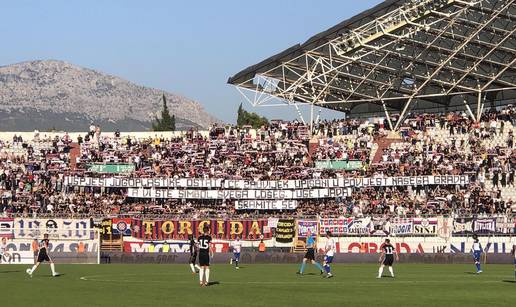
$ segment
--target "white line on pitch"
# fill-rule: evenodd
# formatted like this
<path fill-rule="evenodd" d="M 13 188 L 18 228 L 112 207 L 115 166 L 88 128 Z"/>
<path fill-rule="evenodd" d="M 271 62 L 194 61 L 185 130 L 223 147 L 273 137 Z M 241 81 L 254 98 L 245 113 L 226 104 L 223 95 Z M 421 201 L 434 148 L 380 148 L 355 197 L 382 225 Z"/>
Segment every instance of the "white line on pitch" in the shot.
<path fill-rule="evenodd" d="M 322 281 L 317 282 L 313 281 L 217 281 L 221 284 L 261 284 L 265 285 L 270 284 L 280 284 L 301 285 L 305 284 L 316 285 L 339 284 L 347 284 L 343 280 L 342 282 L 332 281 Z M 84 276 L 79 278 L 80 280 L 87 281 L 99 282 L 128 283 L 155 283 L 178 284 L 189 284 L 193 281 L 166 281 L 146 280 L 148 281 L 140 280 L 114 279 L 105 279 L 91 278 L 95 276 Z M 420 281 L 406 281 L 395 279 L 391 282 L 398 284 L 427 284 L 438 283 L 442 284 L 444 282 L 438 280 Z M 354 285 L 355 284 L 382 285 L 386 283 L 382 283 L 381 284 L 379 280 L 375 281 L 353 281 Z M 466 280 L 469 282 L 474 283 L 499 283 L 502 281 L 500 280 L 480 281 L 470 280 Z M 382 280 L 390 280 L 389 278 L 385 278 Z"/>

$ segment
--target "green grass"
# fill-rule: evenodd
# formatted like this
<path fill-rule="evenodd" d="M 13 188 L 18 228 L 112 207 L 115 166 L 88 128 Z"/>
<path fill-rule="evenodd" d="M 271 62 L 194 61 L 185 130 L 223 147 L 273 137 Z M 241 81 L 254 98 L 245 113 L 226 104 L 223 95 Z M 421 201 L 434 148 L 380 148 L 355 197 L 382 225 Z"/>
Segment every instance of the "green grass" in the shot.
<path fill-rule="evenodd" d="M 2 306 L 152 306 L 354 306 L 516 306 L 516 286 L 513 265 L 487 265 L 481 275 L 472 274 L 475 265 L 446 265 L 400 264 L 395 267 L 396 278 L 376 279 L 377 266 L 370 264 L 347 265 L 339 264 L 333 266 L 335 279 L 322 279 L 313 266 L 308 266 L 304 276 L 295 275 L 299 265 L 245 265 L 238 271 L 229 265 L 212 265 L 211 280 L 218 283 L 205 288 L 199 287 L 198 276 L 192 276 L 187 265 L 57 265 L 58 270 L 64 276 L 51 278 L 49 265 L 42 265 L 31 279 L 24 271 L 29 266 L 0 266 L 0 301 Z M 388 274 L 387 268 L 383 274 Z"/>

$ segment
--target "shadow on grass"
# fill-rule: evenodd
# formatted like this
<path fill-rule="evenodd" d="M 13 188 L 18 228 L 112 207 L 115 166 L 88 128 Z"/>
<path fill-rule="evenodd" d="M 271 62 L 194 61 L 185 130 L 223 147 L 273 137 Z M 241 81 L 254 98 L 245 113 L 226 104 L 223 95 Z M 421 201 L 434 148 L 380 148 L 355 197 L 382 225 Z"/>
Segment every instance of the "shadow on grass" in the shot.
<path fill-rule="evenodd" d="M 504 280 L 501 282 L 510 283 L 516 283 L 516 281 L 514 280 Z"/>
<path fill-rule="evenodd" d="M 210 283 L 209 281 L 208 286 L 218 285 L 221 283 L 218 281 L 213 281 L 211 282 Z"/>
<path fill-rule="evenodd" d="M 11 270 L 9 271 L 0 271 L 0 274 L 9 273 L 14 273 L 21 272 L 21 270 Z"/>
<path fill-rule="evenodd" d="M 61 274 L 60 272 L 60 274 L 56 276 L 48 275 L 34 275 L 33 278 L 35 277 L 36 278 L 58 278 L 63 276 L 66 274 Z"/>

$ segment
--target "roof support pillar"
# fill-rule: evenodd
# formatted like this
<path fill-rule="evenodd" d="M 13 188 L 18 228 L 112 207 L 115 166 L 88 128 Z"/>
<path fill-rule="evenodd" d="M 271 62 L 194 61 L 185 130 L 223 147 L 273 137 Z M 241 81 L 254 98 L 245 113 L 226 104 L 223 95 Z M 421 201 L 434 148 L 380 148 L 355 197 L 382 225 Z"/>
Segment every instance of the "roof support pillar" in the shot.
<path fill-rule="evenodd" d="M 296 110 L 298 114 L 298 116 L 303 124 L 304 125 L 306 125 L 306 123 L 302 114 L 297 104 L 293 104 L 296 109 Z"/>
<path fill-rule="evenodd" d="M 389 129 L 392 131 L 393 131 L 393 127 L 390 115 L 388 111 L 384 100 L 381 100 L 382 104 L 387 120 L 389 125 Z"/>
<path fill-rule="evenodd" d="M 310 136 L 314 135 L 313 134 L 313 129 L 314 117 L 313 119 L 314 115 L 314 103 L 311 103 L 310 108 L 311 108 L 310 111 Z"/>
<path fill-rule="evenodd" d="M 393 130 L 396 131 L 400 128 L 401 123 L 403 122 L 404 116 L 405 116 L 409 106 L 412 102 L 414 98 L 414 95 L 409 98 L 404 107 L 396 124 Z"/>
<path fill-rule="evenodd" d="M 477 114 L 476 121 L 479 122 L 480 122 L 481 115 L 483 110 L 482 95 L 482 91 L 480 91 L 478 92 L 477 103 Z"/>
<path fill-rule="evenodd" d="M 471 109 L 468 103 L 467 104 L 467 100 L 464 96 L 463 102 L 467 110 L 473 121 L 476 121 L 476 118 Z"/>

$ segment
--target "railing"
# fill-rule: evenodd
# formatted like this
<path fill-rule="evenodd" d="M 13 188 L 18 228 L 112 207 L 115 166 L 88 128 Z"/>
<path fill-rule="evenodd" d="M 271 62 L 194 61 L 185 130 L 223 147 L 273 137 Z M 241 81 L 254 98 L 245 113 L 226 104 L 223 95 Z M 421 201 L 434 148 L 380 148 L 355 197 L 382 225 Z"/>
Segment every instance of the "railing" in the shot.
<path fill-rule="evenodd" d="M 407 214 L 403 215 L 373 214 L 361 215 L 343 214 L 302 215 L 293 213 L 277 214 L 228 214 L 212 215 L 206 214 L 202 215 L 196 214 L 175 214 L 171 213 L 155 214 L 126 213 L 114 214 L 94 214 L 42 213 L 2 213 L 0 218 L 72 218 L 79 219 L 90 218 L 94 219 L 111 218 L 130 218 L 135 217 L 145 219 L 161 218 L 166 219 L 174 218 L 175 219 L 206 219 L 229 218 L 233 217 L 237 218 L 289 218 L 310 220 L 322 218 L 361 218 L 365 217 L 376 218 L 401 219 L 406 218 L 435 218 L 439 217 L 452 218 L 512 218 L 516 219 L 516 213 L 506 214 L 452 214 Z"/>

